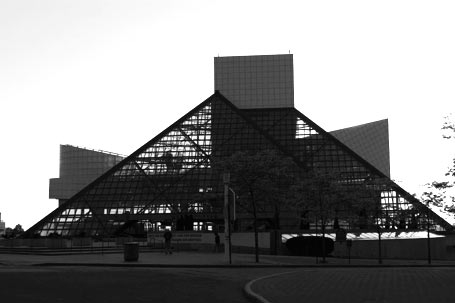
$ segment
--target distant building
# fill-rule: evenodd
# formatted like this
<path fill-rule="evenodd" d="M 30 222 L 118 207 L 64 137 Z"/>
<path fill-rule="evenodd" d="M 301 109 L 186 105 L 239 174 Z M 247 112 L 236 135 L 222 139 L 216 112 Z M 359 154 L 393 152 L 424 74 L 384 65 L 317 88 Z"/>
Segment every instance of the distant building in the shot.
<path fill-rule="evenodd" d="M 68 145 L 60 145 L 60 155 L 59 178 L 50 179 L 49 194 L 49 199 L 58 199 L 60 205 L 67 201 L 71 197 L 115 165 L 125 158 L 121 155 L 104 151 L 99 151 Z"/>
<path fill-rule="evenodd" d="M 388 119 L 377 121 L 329 132 L 332 135 L 354 151 L 378 169 L 388 177 L 390 178 L 390 162 L 389 139 Z"/>
<path fill-rule="evenodd" d="M 215 77 L 215 88 L 237 107 L 242 110 L 252 113 L 261 109 L 276 112 L 282 108 L 294 108 L 293 54 L 280 55 L 214 57 Z M 380 121 L 364 124 L 330 132 L 335 137 L 372 164 L 390 178 L 390 163 L 389 148 L 388 121 L 385 119 Z"/>
<path fill-rule="evenodd" d="M 375 230 L 379 227 L 386 230 L 425 230 L 429 224 L 433 230 L 452 230 L 451 225 L 390 179 L 388 128 L 387 119 L 340 130 L 329 133 L 294 107 L 293 55 L 277 55 L 273 56 L 215 57 L 215 93 L 123 160 L 120 156 L 101 153 L 88 153 L 83 157 L 83 152 L 73 147 L 64 146 L 59 179 L 51 180 L 50 196 L 61 199 L 63 204 L 28 230 L 25 236 L 117 236 L 130 235 L 143 236 L 150 231 L 157 231 L 168 226 L 176 230 L 206 231 L 224 225 L 224 187 L 221 168 L 216 160 L 226 159 L 237 152 L 271 150 L 280 156 L 292 158 L 298 168 L 299 175 L 309 184 L 316 179 L 315 185 L 304 187 L 306 202 L 297 210 L 284 207 L 280 211 L 280 227 L 287 230 L 319 230 L 322 223 L 327 228 L 341 228 L 357 232 Z M 304 206 L 321 202 L 315 193 L 323 190 L 313 188 L 329 180 L 336 189 L 338 199 L 324 209 L 332 212 L 331 217 L 323 220 L 316 210 Z M 276 221 L 275 208 L 264 199 L 264 204 L 257 212 L 258 223 L 262 230 L 272 230 Z M 235 231 L 251 231 L 253 227 L 253 215 L 243 208 L 237 208 Z M 355 198 L 360 206 L 355 209 L 349 205 Z"/>
<path fill-rule="evenodd" d="M 215 88 L 236 106 L 240 109 L 259 109 L 282 108 L 294 108 L 294 102 L 293 59 L 293 55 L 265 55 L 261 56 L 251 56 L 217 57 L 214 58 L 215 72 Z"/>

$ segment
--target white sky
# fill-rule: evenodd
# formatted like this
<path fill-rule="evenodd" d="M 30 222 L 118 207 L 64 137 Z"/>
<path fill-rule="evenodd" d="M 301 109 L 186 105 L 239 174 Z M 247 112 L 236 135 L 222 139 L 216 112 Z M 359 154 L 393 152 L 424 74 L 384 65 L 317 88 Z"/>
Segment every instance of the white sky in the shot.
<path fill-rule="evenodd" d="M 23 225 L 27 229 L 56 207 L 57 201 L 48 199 L 49 178 L 58 177 L 59 144 L 68 144 L 126 154 L 130 154 L 213 93 L 213 57 L 239 55 L 294 54 L 295 94 L 295 107 L 328 131 L 382 119 L 389 118 L 392 178 L 413 194 L 418 186 L 442 176 L 454 155 L 455 144 L 442 139 L 440 129 L 445 115 L 455 110 L 455 1 L 339 1 L 238 1 L 70 0 L 0 0 L 0 132 L 1 136 L 0 211 L 7 226 Z"/>

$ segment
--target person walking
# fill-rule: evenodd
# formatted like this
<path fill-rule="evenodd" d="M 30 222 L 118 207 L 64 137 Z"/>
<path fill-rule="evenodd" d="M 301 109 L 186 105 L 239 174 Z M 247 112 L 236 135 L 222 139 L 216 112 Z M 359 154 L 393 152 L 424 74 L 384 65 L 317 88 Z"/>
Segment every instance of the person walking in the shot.
<path fill-rule="evenodd" d="M 163 236 L 165 240 L 165 254 L 172 254 L 171 247 L 172 232 L 168 229 L 166 229 Z"/>
<path fill-rule="evenodd" d="M 220 237 L 218 233 L 219 232 L 215 232 L 215 245 L 214 250 L 216 253 L 220 251 Z"/>

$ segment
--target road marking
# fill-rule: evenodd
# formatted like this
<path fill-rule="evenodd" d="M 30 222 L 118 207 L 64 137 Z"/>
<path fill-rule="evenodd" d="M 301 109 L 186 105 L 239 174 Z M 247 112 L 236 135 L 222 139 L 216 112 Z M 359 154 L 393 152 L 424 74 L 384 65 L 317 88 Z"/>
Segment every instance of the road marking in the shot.
<path fill-rule="evenodd" d="M 244 288 L 244 292 L 251 298 L 256 301 L 260 303 L 272 303 L 257 293 L 252 290 L 252 286 L 254 283 L 264 279 L 266 279 L 281 275 L 293 273 L 298 272 L 296 271 L 290 271 L 288 272 L 278 273 L 261 277 L 253 280 L 247 283 Z"/>

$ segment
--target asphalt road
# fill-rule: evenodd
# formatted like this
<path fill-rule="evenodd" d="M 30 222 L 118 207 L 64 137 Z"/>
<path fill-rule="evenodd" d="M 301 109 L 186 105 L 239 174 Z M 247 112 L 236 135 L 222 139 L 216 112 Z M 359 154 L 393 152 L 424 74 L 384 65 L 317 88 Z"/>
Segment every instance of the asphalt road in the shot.
<path fill-rule="evenodd" d="M 254 278 L 285 270 L 279 269 L 202 269 L 166 268 L 162 269 L 150 268 L 121 268 L 73 267 L 69 268 L 59 267 L 55 268 L 29 267 L 0 267 L 0 301 L 5 303 L 18 302 L 78 302 L 98 302 L 121 303 L 130 302 L 180 302 L 217 302 L 242 303 L 249 302 L 243 293 L 243 288 L 246 283 Z"/>
<path fill-rule="evenodd" d="M 429 302 L 455 302 L 453 287 L 455 280 L 455 267 L 415 267 L 369 268 L 253 268 L 148 268 L 114 267 L 83 267 L 0 266 L 0 303 L 23 302 L 75 302 L 79 303 L 126 302 L 191 303 L 196 302 L 245 303 L 249 302 L 243 293 L 244 285 L 254 279 L 279 273 L 284 273 L 257 280 L 251 289 L 274 303 L 301 302 L 315 303 L 320 302 L 378 303 Z"/>
<path fill-rule="evenodd" d="M 293 272 L 262 279 L 253 284 L 252 290 L 273 303 L 292 303 L 296 302 L 315 303 L 328 303 L 332 302 L 343 303 L 402 303 L 406 302 L 417 303 L 455 303 L 454 285 L 455 279 L 455 267 L 419 267 L 415 268 L 405 267 L 396 267 L 394 268 L 331 268 L 297 269 Z"/>

